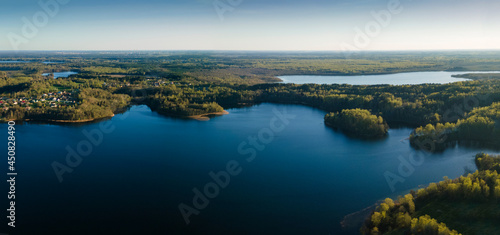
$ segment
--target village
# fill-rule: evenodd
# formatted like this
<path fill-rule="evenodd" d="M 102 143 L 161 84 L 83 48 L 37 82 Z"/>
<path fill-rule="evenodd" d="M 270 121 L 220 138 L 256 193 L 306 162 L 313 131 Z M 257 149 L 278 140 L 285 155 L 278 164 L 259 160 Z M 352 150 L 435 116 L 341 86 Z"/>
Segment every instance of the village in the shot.
<path fill-rule="evenodd" d="M 27 110 L 31 110 L 32 108 L 43 107 L 57 108 L 63 106 L 71 106 L 77 104 L 77 101 L 72 97 L 77 91 L 72 91 L 64 90 L 62 91 L 45 93 L 37 96 L 31 97 L 0 97 L 0 108 L 6 111 L 14 107 L 23 107 Z M 178 82 L 177 83 L 168 81 L 147 79 L 146 85 L 157 87 L 168 85 L 191 85 L 191 83 L 185 83 L 185 84 Z M 108 83 L 104 82 L 102 85 L 107 88 L 114 88 L 119 87 L 130 86 L 130 83 L 123 84 L 117 83 Z"/>
<path fill-rule="evenodd" d="M 26 108 L 27 111 L 34 107 L 46 107 L 57 108 L 61 106 L 65 106 L 77 104 L 75 100 L 72 96 L 72 92 L 62 91 L 57 92 L 51 92 L 40 95 L 42 96 L 28 98 L 26 97 L 18 98 L 0 97 L 0 106 L 3 110 L 7 110 L 11 107 L 21 106 Z"/>

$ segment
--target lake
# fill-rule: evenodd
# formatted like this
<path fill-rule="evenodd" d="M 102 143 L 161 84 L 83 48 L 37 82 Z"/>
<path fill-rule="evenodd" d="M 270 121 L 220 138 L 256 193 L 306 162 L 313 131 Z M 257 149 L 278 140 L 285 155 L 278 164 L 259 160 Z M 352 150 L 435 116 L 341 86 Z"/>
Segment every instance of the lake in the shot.
<path fill-rule="evenodd" d="M 66 71 L 62 72 L 55 72 L 53 73 L 54 75 L 54 79 L 59 78 L 59 77 L 66 78 L 70 76 L 71 75 L 78 74 L 78 72 Z M 42 76 L 49 76 L 51 73 L 43 73 Z"/>
<path fill-rule="evenodd" d="M 468 79 L 451 77 L 455 75 L 473 73 L 500 73 L 499 71 L 493 71 L 487 72 L 483 71 L 479 72 L 473 71 L 449 72 L 442 71 L 440 72 L 415 72 L 391 74 L 371 75 L 343 76 L 304 75 L 280 76 L 279 77 L 284 83 L 307 84 L 309 83 L 320 84 L 339 84 L 362 85 L 378 85 L 382 84 L 397 85 L 412 85 L 428 83 L 441 84 L 463 81 L 468 81 Z"/>
<path fill-rule="evenodd" d="M 0 61 L 0 63 L 34 63 L 31 61 Z M 61 64 L 65 62 L 55 62 L 49 61 L 45 61 L 41 63 L 46 64 Z"/>
<path fill-rule="evenodd" d="M 49 61 L 45 61 L 41 63 L 46 64 L 62 64 L 65 62 L 57 62 Z"/>
<path fill-rule="evenodd" d="M 428 183 L 439 181 L 445 176 L 455 178 L 463 174 L 466 168 L 475 170 L 473 158 L 481 149 L 457 147 L 438 154 L 428 155 L 410 148 L 407 138 L 412 129 L 407 128 L 391 129 L 388 138 L 376 141 L 352 139 L 325 126 L 323 122 L 324 111 L 297 105 L 262 104 L 257 106 L 228 110 L 230 114 L 203 121 L 168 118 L 153 112 L 146 106 L 134 106 L 127 112 L 104 121 L 82 125 L 16 124 L 17 185 L 16 190 L 17 234 L 244 234 L 350 234 L 354 232 L 343 232 L 339 224 L 345 215 L 363 209 L 388 196 L 394 196 Z M 229 181 L 199 214 L 190 216 L 190 224 L 186 225 L 178 207 L 181 202 L 193 207 L 194 187 L 203 191 L 204 186 L 213 181 L 210 172 L 219 173 L 236 160 L 240 172 L 232 176 Z M 410 174 L 404 175 L 404 182 L 395 185 L 392 191 L 383 175 L 387 172 L 398 174 L 398 166 L 410 159 L 423 158 Z M 70 165 L 72 172 L 63 174 L 61 184 L 51 166 L 55 162 L 67 165 L 65 158 L 73 149 L 81 155 L 81 163 L 73 159 Z M 102 142 L 96 141 L 86 149 L 82 143 L 91 143 L 85 132 L 95 133 L 103 125 L 112 130 L 102 136 Z M 249 152 L 251 140 L 256 136 L 259 142 L 253 148 L 256 154 L 253 159 Z M 0 124 L 3 139 L 7 140 L 7 124 Z M 6 197 L 2 197 L 3 204 L 6 208 Z M 98 133 L 91 139 L 99 139 Z M 3 188 L 7 191 L 6 180 Z M 13 232 L 5 229 L 0 232 Z"/>
<path fill-rule="evenodd" d="M 2 63 L 10 64 L 8 63 L 30 63 L 30 61 L 0 61 L 0 65 Z"/>

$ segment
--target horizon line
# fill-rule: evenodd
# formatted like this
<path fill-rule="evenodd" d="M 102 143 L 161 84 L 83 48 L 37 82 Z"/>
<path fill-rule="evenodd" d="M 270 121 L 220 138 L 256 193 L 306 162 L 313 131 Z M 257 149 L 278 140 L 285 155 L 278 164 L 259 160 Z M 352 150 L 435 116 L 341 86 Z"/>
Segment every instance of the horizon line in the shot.
<path fill-rule="evenodd" d="M 138 50 L 134 49 L 102 50 L 93 49 L 89 50 L 82 49 L 56 50 L 43 50 L 39 49 L 27 50 L 0 50 L 0 52 L 326 52 L 349 53 L 358 53 L 381 52 L 453 52 L 466 51 L 470 52 L 477 51 L 500 51 L 499 47 L 492 49 L 419 49 L 389 50 L 326 50 L 250 50 L 240 49 L 234 50 L 212 49 L 150 49 Z"/>

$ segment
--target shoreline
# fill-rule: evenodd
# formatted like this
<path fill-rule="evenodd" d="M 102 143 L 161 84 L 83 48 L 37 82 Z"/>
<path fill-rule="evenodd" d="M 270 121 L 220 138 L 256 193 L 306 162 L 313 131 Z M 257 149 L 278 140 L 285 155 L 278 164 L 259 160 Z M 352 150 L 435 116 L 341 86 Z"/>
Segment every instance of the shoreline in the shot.
<path fill-rule="evenodd" d="M 51 119 L 47 120 L 27 119 L 17 120 L 9 120 L 12 121 L 17 121 L 36 122 L 40 122 L 59 123 L 84 123 L 91 122 L 107 118 L 110 118 L 115 116 L 115 114 L 112 115 L 104 117 L 90 119 L 78 120 L 55 120 Z"/>
<path fill-rule="evenodd" d="M 110 118 L 115 116 L 115 114 L 112 115 L 104 117 L 91 119 L 77 120 L 47 120 L 48 122 L 61 123 L 83 123 L 90 122 L 106 118 Z"/>
<path fill-rule="evenodd" d="M 210 117 L 208 116 L 220 116 L 229 114 L 229 112 L 225 110 L 218 112 L 209 113 L 197 115 L 187 116 L 187 118 L 196 120 L 201 121 L 206 121 L 210 120 Z"/>

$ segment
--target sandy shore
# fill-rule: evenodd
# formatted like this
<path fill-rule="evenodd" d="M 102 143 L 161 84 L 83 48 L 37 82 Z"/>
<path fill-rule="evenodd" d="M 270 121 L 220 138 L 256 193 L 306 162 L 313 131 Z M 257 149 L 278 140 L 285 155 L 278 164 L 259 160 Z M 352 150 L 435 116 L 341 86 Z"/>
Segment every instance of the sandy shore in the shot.
<path fill-rule="evenodd" d="M 371 206 L 356 212 L 350 214 L 345 216 L 341 223 L 340 223 L 343 230 L 348 232 L 357 233 L 371 214 L 382 201 L 380 201 L 375 204 Z"/>
<path fill-rule="evenodd" d="M 110 116 L 93 119 L 75 120 L 37 120 L 25 119 L 22 121 L 28 121 L 26 122 L 33 121 L 49 122 L 56 123 L 83 123 L 90 122 L 102 119 L 113 117 L 116 115 L 114 114 Z"/>
<path fill-rule="evenodd" d="M 221 112 L 218 112 L 210 113 L 198 115 L 188 116 L 188 118 L 197 120 L 202 121 L 206 121 L 210 120 L 210 117 L 208 116 L 217 116 L 226 115 L 230 113 L 225 110 Z"/>
<path fill-rule="evenodd" d="M 115 116 L 113 113 L 113 115 L 105 117 L 103 117 L 95 119 L 76 120 L 48 120 L 49 122 L 66 123 L 81 123 L 90 122 L 106 118 L 114 117 Z"/>

